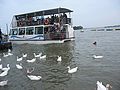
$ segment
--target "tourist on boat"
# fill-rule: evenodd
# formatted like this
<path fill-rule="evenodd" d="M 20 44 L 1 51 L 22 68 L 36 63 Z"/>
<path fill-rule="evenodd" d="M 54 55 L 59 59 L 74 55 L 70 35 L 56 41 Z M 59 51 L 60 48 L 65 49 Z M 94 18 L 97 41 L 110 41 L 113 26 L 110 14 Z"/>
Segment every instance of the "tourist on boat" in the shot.
<path fill-rule="evenodd" d="M 67 16 L 64 12 L 63 14 L 63 23 L 66 24 L 67 24 Z"/>
<path fill-rule="evenodd" d="M 55 20 L 54 13 L 51 17 L 51 23 L 49 24 L 54 24 L 54 18 Z"/>

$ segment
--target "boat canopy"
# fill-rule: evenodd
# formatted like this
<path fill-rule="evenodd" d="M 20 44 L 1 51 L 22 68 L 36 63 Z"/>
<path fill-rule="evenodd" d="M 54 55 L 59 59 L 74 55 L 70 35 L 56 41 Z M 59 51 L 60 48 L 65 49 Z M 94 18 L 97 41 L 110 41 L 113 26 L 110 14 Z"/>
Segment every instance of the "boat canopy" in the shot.
<path fill-rule="evenodd" d="M 41 16 L 50 15 L 62 13 L 74 12 L 72 10 L 64 8 L 55 8 L 57 9 L 52 9 L 39 11 L 35 12 L 28 13 L 17 15 L 14 16 L 17 17 L 21 17 L 32 16 L 30 17 Z"/>

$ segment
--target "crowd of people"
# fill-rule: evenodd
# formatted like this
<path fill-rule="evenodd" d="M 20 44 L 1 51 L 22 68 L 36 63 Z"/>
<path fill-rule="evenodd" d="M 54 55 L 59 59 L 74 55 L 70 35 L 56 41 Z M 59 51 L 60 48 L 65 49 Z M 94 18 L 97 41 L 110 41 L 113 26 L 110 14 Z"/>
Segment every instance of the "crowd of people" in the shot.
<path fill-rule="evenodd" d="M 67 24 L 69 23 L 68 20 L 67 16 L 64 12 L 63 14 L 57 15 L 51 15 L 51 16 L 46 18 L 43 16 L 37 16 L 33 17 L 29 16 L 25 17 L 17 17 L 16 15 L 17 25 L 18 27 L 27 26 L 41 25 L 53 25 L 54 23 Z"/>

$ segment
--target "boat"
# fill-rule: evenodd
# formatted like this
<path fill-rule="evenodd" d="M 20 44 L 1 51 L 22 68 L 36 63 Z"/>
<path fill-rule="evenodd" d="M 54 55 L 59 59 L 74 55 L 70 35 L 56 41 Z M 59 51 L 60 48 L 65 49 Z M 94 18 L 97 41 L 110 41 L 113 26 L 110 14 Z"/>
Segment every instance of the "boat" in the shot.
<path fill-rule="evenodd" d="M 81 28 L 80 32 L 84 32 L 83 28 L 82 30 Z"/>
<path fill-rule="evenodd" d="M 16 15 L 13 16 L 11 23 L 11 25 L 9 37 L 9 41 L 13 43 L 14 44 L 26 44 L 24 43 L 33 44 L 41 44 L 58 43 L 63 43 L 67 41 L 72 41 L 75 37 L 74 30 L 72 24 L 71 12 L 73 12 L 72 10 L 65 8 L 54 8 L 56 9 L 51 9 L 39 11 L 35 12 L 27 13 Z"/>

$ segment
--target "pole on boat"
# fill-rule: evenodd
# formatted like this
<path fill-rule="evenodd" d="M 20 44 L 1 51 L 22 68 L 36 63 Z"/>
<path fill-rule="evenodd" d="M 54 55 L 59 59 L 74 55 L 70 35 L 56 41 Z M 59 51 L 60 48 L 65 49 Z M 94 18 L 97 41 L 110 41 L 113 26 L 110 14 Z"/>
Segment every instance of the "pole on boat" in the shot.
<path fill-rule="evenodd" d="M 8 24 L 6 24 L 7 36 L 7 42 L 9 37 L 8 30 Z"/>

